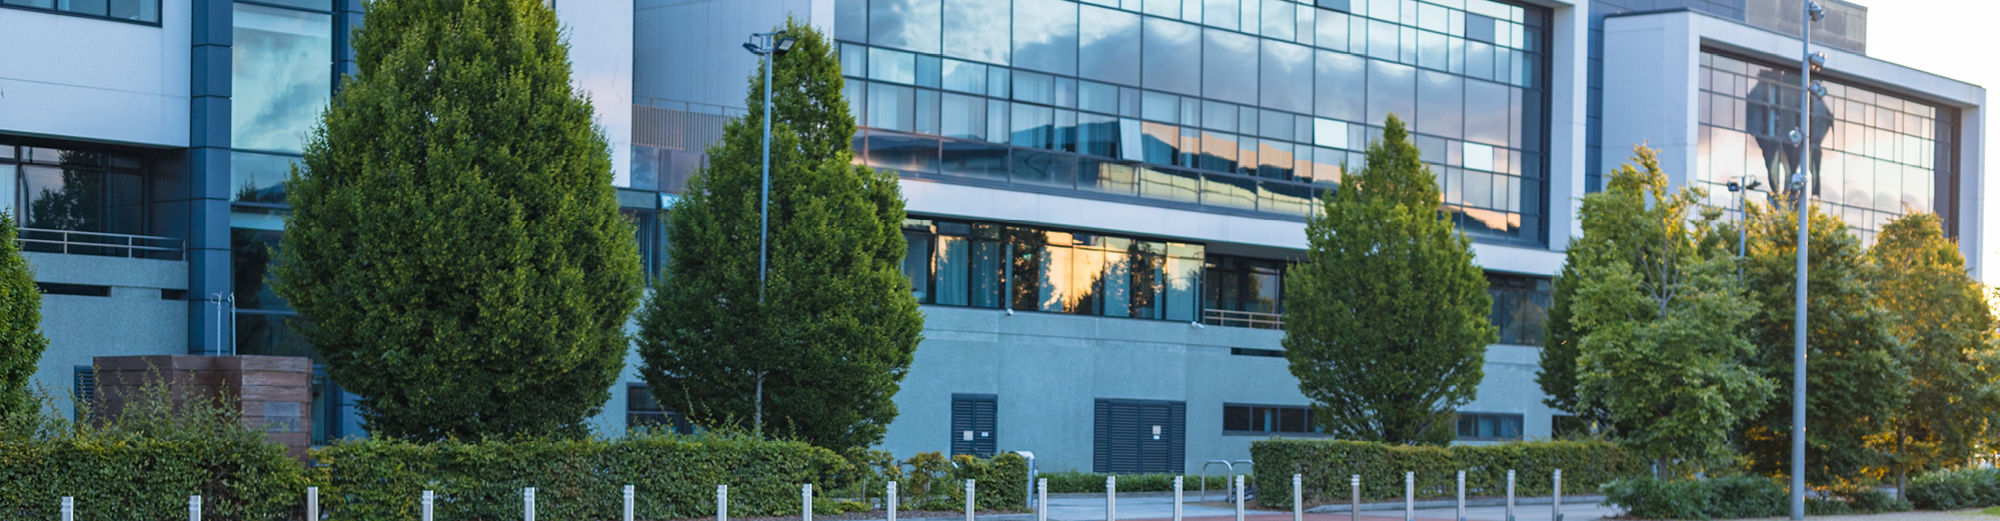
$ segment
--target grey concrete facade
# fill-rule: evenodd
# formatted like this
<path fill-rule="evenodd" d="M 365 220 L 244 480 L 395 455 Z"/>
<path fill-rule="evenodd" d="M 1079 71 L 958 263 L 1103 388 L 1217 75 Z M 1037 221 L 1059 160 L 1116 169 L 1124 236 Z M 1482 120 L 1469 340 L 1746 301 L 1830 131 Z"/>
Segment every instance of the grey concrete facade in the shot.
<path fill-rule="evenodd" d="M 60 411 L 72 411 L 73 369 L 91 366 L 94 356 L 164 355 L 187 354 L 187 302 L 163 299 L 163 290 L 187 290 L 187 262 L 25 252 L 37 282 L 109 286 L 109 296 L 44 295 L 42 306 L 42 333 L 49 343 L 33 378 L 33 384 L 51 395 Z"/>

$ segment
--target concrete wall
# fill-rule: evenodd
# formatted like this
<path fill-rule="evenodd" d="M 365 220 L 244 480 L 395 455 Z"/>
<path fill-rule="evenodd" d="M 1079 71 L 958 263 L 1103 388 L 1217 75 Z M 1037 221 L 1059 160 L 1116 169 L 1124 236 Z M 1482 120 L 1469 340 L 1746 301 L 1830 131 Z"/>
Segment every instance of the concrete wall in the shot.
<path fill-rule="evenodd" d="M 34 270 L 36 282 L 110 286 L 110 296 L 43 295 L 42 308 L 42 333 L 49 341 L 32 381 L 55 396 L 64 412 L 70 411 L 74 366 L 91 366 L 93 357 L 186 354 L 187 302 L 162 299 L 162 289 L 186 290 L 186 262 L 26 252 L 25 256 Z"/>
<path fill-rule="evenodd" d="M 190 5 L 188 0 L 162 0 L 160 26 L 154 26 L 14 9 L 0 9 L 0 48 L 9 50 L 0 54 L 0 132 L 147 145 L 180 147 L 188 144 L 190 75 Z"/>

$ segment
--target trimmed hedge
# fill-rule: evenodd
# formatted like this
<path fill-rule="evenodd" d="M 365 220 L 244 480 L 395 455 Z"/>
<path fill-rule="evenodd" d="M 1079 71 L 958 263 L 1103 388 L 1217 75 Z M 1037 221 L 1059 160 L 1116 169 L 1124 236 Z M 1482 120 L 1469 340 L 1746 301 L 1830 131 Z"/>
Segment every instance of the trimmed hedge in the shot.
<path fill-rule="evenodd" d="M 1624 508 L 1628 517 L 1644 519 L 1718 519 L 1782 517 L 1789 514 L 1789 487 L 1782 479 L 1750 476 L 1695 480 L 1661 480 L 1651 477 L 1639 477 L 1616 480 L 1605 485 L 1606 502 Z M 1888 493 L 1874 488 L 1850 486 L 1821 490 L 1822 497 L 1806 497 L 1807 513 L 1815 516 L 1907 511 L 1912 508 L 1910 502 L 1896 500 Z"/>
<path fill-rule="evenodd" d="M 87 437 L 52 440 L 0 442 L 0 519 L 57 519 L 62 496 L 73 496 L 77 521 L 114 521 L 186 518 L 189 495 L 202 495 L 203 519 L 264 521 L 301 518 L 306 482 L 303 465 L 287 457 L 283 446 L 263 443 L 260 435 L 257 439 L 211 440 L 97 439 Z"/>
<path fill-rule="evenodd" d="M 1603 483 L 1647 471 L 1646 464 L 1608 441 L 1533 441 L 1489 445 L 1411 446 L 1356 441 L 1272 439 L 1252 443 L 1253 478 L 1259 504 L 1267 508 L 1290 508 L 1292 496 L 1289 492 L 1293 473 L 1303 474 L 1304 494 L 1309 505 L 1321 498 L 1342 503 L 1350 496 L 1349 476 L 1362 476 L 1362 497 L 1373 500 L 1401 499 L 1404 494 L 1403 473 L 1415 472 L 1418 497 L 1450 497 L 1456 494 L 1456 471 L 1466 470 L 1468 496 L 1504 496 L 1507 470 L 1516 470 L 1516 494 L 1523 497 L 1552 494 L 1552 470 L 1562 469 L 1566 494 L 1594 493 Z"/>
<path fill-rule="evenodd" d="M 341 520 L 401 520 L 417 517 L 422 489 L 435 492 L 434 517 L 440 521 L 519 518 L 522 511 L 521 488 L 537 487 L 537 516 L 552 519 L 616 519 L 622 507 L 622 485 L 635 485 L 635 515 L 643 520 L 714 517 L 716 484 L 727 484 L 731 516 L 794 515 L 801 509 L 800 484 L 815 483 L 815 513 L 833 514 L 856 509 L 837 494 L 857 489 L 850 484 L 872 482 L 869 469 L 860 469 L 833 452 L 798 442 L 765 441 L 737 435 L 704 434 L 696 436 L 640 435 L 614 440 L 527 439 L 508 441 L 413 443 L 390 440 L 347 441 L 314 451 L 322 484 L 322 510 Z M 989 460 L 962 457 L 942 466 L 943 473 L 915 471 L 900 484 L 907 508 L 963 507 L 962 478 L 979 479 L 977 505 L 991 509 L 1022 509 L 1025 495 L 1026 461 L 1012 454 Z M 929 479 L 918 484 L 908 479 L 920 474 Z"/>
<path fill-rule="evenodd" d="M 1039 474 L 1038 478 L 1047 479 L 1049 493 L 1104 493 L 1105 481 L 1110 474 L 1100 473 L 1086 473 L 1072 470 Z M 1118 492 L 1171 492 L 1174 474 L 1118 474 L 1117 487 Z M 1183 482 L 1183 491 L 1188 494 L 1193 494 L 1202 489 L 1201 475 L 1185 475 Z M 1219 491 L 1228 489 L 1229 476 L 1209 475 L 1207 489 L 1211 491 Z"/>
<path fill-rule="evenodd" d="M 1946 470 L 1931 472 L 1911 479 L 1908 484 L 1907 498 L 1917 507 L 1928 510 L 1955 510 L 2000 505 L 2000 469 L 1967 469 L 1963 470 Z"/>

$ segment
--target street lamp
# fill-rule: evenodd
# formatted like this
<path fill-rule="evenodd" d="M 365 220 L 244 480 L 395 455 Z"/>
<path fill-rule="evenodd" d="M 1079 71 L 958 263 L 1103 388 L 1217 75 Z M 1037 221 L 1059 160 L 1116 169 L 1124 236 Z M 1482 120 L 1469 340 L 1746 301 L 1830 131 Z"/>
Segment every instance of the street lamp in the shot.
<path fill-rule="evenodd" d="M 759 259 L 759 303 L 763 304 L 768 266 L 768 251 L 770 164 L 772 105 L 772 72 L 775 58 L 783 55 L 795 45 L 796 39 L 780 31 L 752 34 L 753 41 L 742 45 L 753 54 L 764 57 L 763 131 L 762 169 L 760 195 L 760 221 L 761 225 Z"/>
<path fill-rule="evenodd" d="M 1732 181 L 1726 184 L 1728 192 L 1736 194 L 1738 199 L 1739 229 L 1739 245 L 1738 258 L 1745 256 L 1745 247 L 1747 235 L 1747 216 L 1744 212 L 1745 201 L 1749 192 L 1761 187 L 1761 181 L 1751 177 L 1747 184 L 1740 181 Z M 1739 276 L 1741 271 L 1739 266 Z"/>
<path fill-rule="evenodd" d="M 1791 178 L 1790 187 L 1797 204 L 1798 236 L 1797 243 L 1794 315 L 1793 398 L 1790 520 L 1803 521 L 1805 514 L 1804 497 L 1806 397 L 1807 287 L 1808 282 L 1809 196 L 1807 192 L 1809 166 L 1811 159 L 1810 148 L 1813 144 L 1810 134 L 1811 103 L 1814 95 L 1825 89 L 1811 80 L 1812 71 L 1825 65 L 1826 55 L 1811 52 L 1810 40 L 1811 23 L 1825 18 L 1825 10 L 1813 0 L 1804 0 L 1802 21 L 1801 92 L 1801 110 L 1799 127 L 1790 134 L 1800 147 L 1798 169 Z"/>

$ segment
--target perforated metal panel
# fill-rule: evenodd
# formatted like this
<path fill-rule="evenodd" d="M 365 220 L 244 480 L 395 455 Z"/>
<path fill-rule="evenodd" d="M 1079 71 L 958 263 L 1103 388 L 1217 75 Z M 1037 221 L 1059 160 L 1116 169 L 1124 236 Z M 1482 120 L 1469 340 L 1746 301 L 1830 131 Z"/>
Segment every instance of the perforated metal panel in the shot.
<path fill-rule="evenodd" d="M 990 394 L 956 394 L 952 394 L 951 449 L 952 455 L 966 454 L 984 458 L 993 456 L 996 452 L 997 396 Z"/>
<path fill-rule="evenodd" d="M 1097 399 L 1095 420 L 1094 473 L 1182 473 L 1185 444 L 1185 403 L 1153 400 Z"/>

